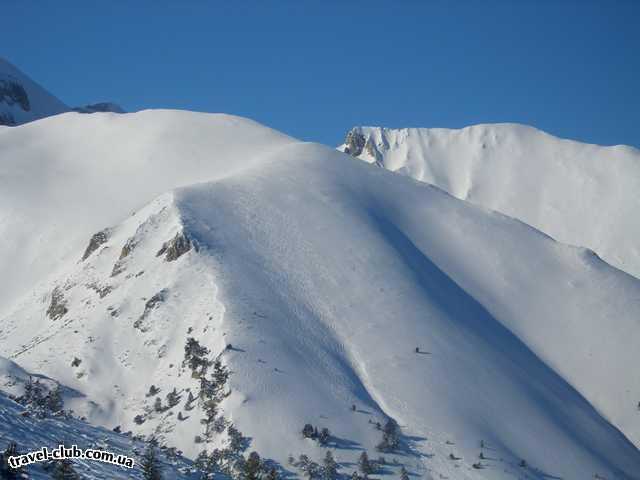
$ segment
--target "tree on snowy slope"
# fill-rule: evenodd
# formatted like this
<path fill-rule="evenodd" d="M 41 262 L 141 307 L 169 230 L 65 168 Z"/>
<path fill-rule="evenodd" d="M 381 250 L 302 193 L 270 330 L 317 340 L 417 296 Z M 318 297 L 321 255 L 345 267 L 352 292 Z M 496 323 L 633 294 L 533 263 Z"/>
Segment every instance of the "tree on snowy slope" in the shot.
<path fill-rule="evenodd" d="M 54 480 L 79 480 L 80 476 L 76 473 L 74 468 L 70 459 L 61 459 L 63 460 L 56 461 L 50 477 Z"/>
<path fill-rule="evenodd" d="M 144 480 L 161 480 L 162 478 L 160 465 L 157 457 L 157 453 L 153 442 L 149 442 L 146 448 L 142 458 L 141 465 Z"/>
<path fill-rule="evenodd" d="M 330 450 L 328 450 L 324 458 L 323 463 L 322 476 L 323 480 L 336 480 L 338 476 L 338 465 L 333 456 Z"/>
<path fill-rule="evenodd" d="M 0 479 L 5 480 L 12 480 L 22 478 L 22 474 L 24 473 L 24 469 L 20 468 L 14 469 L 9 466 L 8 461 L 8 457 L 19 455 L 18 448 L 16 442 L 11 441 L 4 452 L 0 453 Z"/>

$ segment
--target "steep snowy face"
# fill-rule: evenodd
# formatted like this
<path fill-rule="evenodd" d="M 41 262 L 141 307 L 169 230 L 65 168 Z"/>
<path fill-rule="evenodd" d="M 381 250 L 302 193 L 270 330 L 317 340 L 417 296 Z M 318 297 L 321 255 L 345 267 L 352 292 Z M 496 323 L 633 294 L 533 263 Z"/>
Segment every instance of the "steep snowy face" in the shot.
<path fill-rule="evenodd" d="M 375 127 L 357 127 L 350 131 L 340 149 L 362 160 L 437 186 L 457 197 L 520 219 L 562 242 L 590 248 L 611 264 L 640 278 L 640 224 L 637 213 L 640 209 L 640 151 L 624 146 L 604 147 L 560 139 L 530 127 L 512 124 L 471 126 L 460 130 L 438 129 L 390 129 Z"/>
<path fill-rule="evenodd" d="M 0 250 L 0 264 L 5 272 L 13 272 L 0 279 L 0 312 L 14 299 L 52 272 L 65 260 L 78 261 L 78 251 L 86 247 L 87 238 L 109 225 L 114 225 L 155 197 L 175 187 L 221 178 L 251 166 L 270 152 L 295 140 L 249 120 L 225 115 L 216 115 L 171 111 L 148 111 L 121 115 L 97 113 L 90 115 L 69 113 L 21 126 L 17 129 L 0 129 L 0 235 L 7 247 Z"/>
<path fill-rule="evenodd" d="M 4 59 L 0 58 L 0 125 L 18 125 L 35 120 L 68 111 L 68 107 Z"/>
<path fill-rule="evenodd" d="M 51 155 L 55 171 L 68 164 L 90 189 L 86 192 L 71 182 L 67 188 L 88 207 L 72 212 L 82 227 L 74 227 L 73 219 L 54 215 L 66 199 L 55 189 L 45 190 L 47 214 L 38 225 L 45 233 L 54 221 L 85 237 L 48 270 L 50 275 L 0 314 L 0 350 L 25 369 L 41 372 L 84 394 L 100 408 L 80 410 L 101 425 L 157 435 L 191 455 L 226 443 L 225 423 L 232 422 L 251 440 L 251 448 L 287 466 L 287 456 L 304 453 L 319 462 L 326 449 L 300 434 L 305 422 L 330 429 L 329 446 L 347 474 L 364 449 L 373 456 L 382 436 L 376 425 L 392 418 L 402 427 L 401 447 L 385 455 L 425 478 L 494 479 L 603 476 L 635 479 L 640 468 L 640 453 L 615 427 L 636 443 L 640 432 L 635 405 L 640 392 L 639 379 L 617 375 L 633 364 L 639 345 L 640 281 L 611 267 L 586 250 L 564 246 L 520 222 L 455 199 L 437 189 L 355 161 L 325 147 L 297 142 L 244 119 L 174 112 L 147 112 L 138 115 L 81 117 L 94 123 L 86 130 L 75 114 L 38 123 L 51 125 L 38 133 L 50 152 L 62 130 L 75 130 L 90 144 Z M 204 347 L 207 360 L 219 359 L 231 374 L 213 420 L 207 423 L 206 390 L 195 356 Z M 102 158 L 100 144 L 132 129 L 140 138 Z M 30 218 L 37 211 L 14 191 L 15 218 Z M 100 189 L 91 172 L 108 159 L 111 163 L 100 171 L 102 182 L 116 190 Z M 21 155 L 32 172 L 49 160 Z M 24 190 L 34 177 L 17 173 L 10 178 Z M 400 466 L 387 465 L 385 474 L 397 476 Z M 49 245 L 68 242 L 47 233 Z M 481 450 L 487 458 L 475 469 Z M 156 200 L 144 201 L 160 187 Z M 35 126 L 11 131 L 11 137 Z"/>

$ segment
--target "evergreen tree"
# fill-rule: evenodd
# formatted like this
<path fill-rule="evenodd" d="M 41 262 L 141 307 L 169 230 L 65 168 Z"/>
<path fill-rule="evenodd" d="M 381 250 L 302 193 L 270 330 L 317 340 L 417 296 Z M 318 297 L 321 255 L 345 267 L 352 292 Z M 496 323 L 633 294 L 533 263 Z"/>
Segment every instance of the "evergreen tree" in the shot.
<path fill-rule="evenodd" d="M 46 404 L 47 402 L 47 408 L 52 412 L 58 412 L 62 410 L 64 405 L 63 402 L 60 385 L 56 384 L 55 388 L 48 394 Z"/>
<path fill-rule="evenodd" d="M 180 400 L 180 396 L 179 396 L 176 388 L 175 388 L 170 392 L 168 393 L 166 397 L 169 408 L 171 408 L 179 404 Z"/>
<path fill-rule="evenodd" d="M 319 441 L 321 445 L 326 445 L 329 441 L 330 437 L 330 433 L 328 429 L 329 428 L 324 427 L 320 432 L 319 437 Z"/>
<path fill-rule="evenodd" d="M 266 480 L 279 480 L 279 476 L 277 471 L 275 467 L 271 467 L 268 472 L 266 478 Z"/>
<path fill-rule="evenodd" d="M 149 442 L 146 448 L 142 458 L 141 465 L 144 480 L 162 480 L 160 465 L 157 456 L 156 449 L 153 442 Z"/>
<path fill-rule="evenodd" d="M 302 431 L 302 434 L 304 438 L 313 438 L 314 430 L 313 426 L 310 424 L 305 424 Z"/>
<path fill-rule="evenodd" d="M 9 457 L 19 455 L 18 448 L 16 442 L 11 441 L 4 452 L 0 454 L 0 479 L 7 480 L 12 480 L 16 479 L 21 478 L 24 469 L 20 467 L 15 469 L 10 466 L 8 462 Z"/>
<path fill-rule="evenodd" d="M 404 466 L 401 469 L 400 476 L 400 480 L 409 480 L 409 476 L 407 471 Z"/>
<path fill-rule="evenodd" d="M 358 462 L 358 466 L 361 473 L 366 476 L 367 475 L 373 473 L 373 469 L 370 461 L 366 452 L 367 451 L 363 451 L 359 458 Z"/>
<path fill-rule="evenodd" d="M 249 454 L 248 460 L 244 463 L 242 473 L 242 478 L 245 480 L 258 480 L 259 476 L 262 466 L 262 462 L 258 453 L 254 451 Z"/>
<path fill-rule="evenodd" d="M 162 412 L 163 410 L 162 403 L 160 397 L 156 397 L 154 404 L 154 410 L 157 412 Z"/>
<path fill-rule="evenodd" d="M 322 474 L 323 480 L 336 480 L 338 474 L 337 469 L 338 471 L 338 465 L 335 460 L 330 450 L 328 450 L 323 461 L 323 467 Z"/>
<path fill-rule="evenodd" d="M 63 460 L 56 461 L 53 469 L 51 474 L 51 478 L 55 480 L 79 480 L 80 478 L 73 468 L 72 461 L 69 459 L 61 459 Z"/>

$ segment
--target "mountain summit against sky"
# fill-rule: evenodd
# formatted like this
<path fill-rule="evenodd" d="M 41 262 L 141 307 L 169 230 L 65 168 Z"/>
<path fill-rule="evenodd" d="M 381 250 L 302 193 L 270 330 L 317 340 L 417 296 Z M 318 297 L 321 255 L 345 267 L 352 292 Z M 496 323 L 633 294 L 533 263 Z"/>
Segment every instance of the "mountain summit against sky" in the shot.
<path fill-rule="evenodd" d="M 73 110 L 58 99 L 6 60 L 0 57 L 0 125 L 14 126 Z M 92 113 L 96 111 L 122 113 L 122 108 L 112 103 L 107 102 L 78 107 L 73 109 L 83 113 Z"/>
<path fill-rule="evenodd" d="M 64 432 L 76 432 L 78 442 L 98 442 L 103 427 L 116 430 L 103 440 L 124 449 L 134 447 L 117 432 L 153 437 L 163 445 L 178 448 L 192 461 L 205 451 L 233 476 L 250 450 L 255 450 L 284 476 L 315 476 L 328 450 L 333 453 L 343 479 L 356 470 L 363 451 L 377 461 L 375 478 L 396 479 L 404 466 L 412 477 L 433 480 L 534 480 L 594 478 L 638 480 L 640 469 L 640 378 L 635 372 L 640 344 L 640 280 L 609 264 L 616 261 L 633 270 L 638 235 L 632 214 L 637 201 L 637 151 L 626 147 L 604 148 L 563 141 L 521 125 L 476 126 L 461 131 L 354 129 L 343 147 L 351 156 L 324 145 L 300 141 L 245 117 L 160 109 L 113 116 L 94 104 L 91 116 L 69 110 L 16 127 L 0 127 L 0 356 L 0 439 L 20 438 L 30 447 Z M 31 375 L 61 388 L 65 405 L 93 426 L 76 421 L 24 419 L 21 406 Z M 18 87 L 10 87 L 13 109 L 25 105 Z M 105 473 L 83 470 L 92 480 Z M 21 79 L 24 92 L 36 91 Z M 191 461 L 175 464 L 188 471 Z"/>
<path fill-rule="evenodd" d="M 335 456 L 346 471 L 364 449 L 374 455 L 382 434 L 374 425 L 393 418 L 403 431 L 402 449 L 391 454 L 413 472 L 431 478 L 517 478 L 526 458 L 528 478 L 610 476 L 631 479 L 640 468 L 640 427 L 635 405 L 640 394 L 640 381 L 631 372 L 640 343 L 640 281 L 613 268 L 585 250 L 558 243 L 525 224 L 452 197 L 435 188 L 371 166 L 324 146 L 300 142 L 247 119 L 168 110 L 118 115 L 68 113 L 0 132 L 3 174 L 0 186 L 4 266 L 20 274 L 2 279 L 0 351 L 27 370 L 40 372 L 87 396 L 69 399 L 74 409 L 98 424 L 154 435 L 194 457 L 201 449 L 225 446 L 226 433 L 206 435 L 204 404 L 187 398 L 200 395 L 203 386 L 189 369 L 184 347 L 192 337 L 230 369 L 230 396 L 220 402 L 218 414 L 238 427 L 260 453 L 287 467 L 287 456 L 305 453 L 318 462 L 326 450 L 299 434 L 305 422 L 330 429 Z M 484 469 L 475 470 L 481 440 L 493 449 Z M 177 404 L 164 399 L 176 387 Z"/>
<path fill-rule="evenodd" d="M 640 208 L 640 150 L 626 146 L 603 147 L 558 138 L 531 127 L 514 124 L 474 125 L 460 130 L 434 128 L 391 129 L 376 127 L 358 127 L 351 130 L 340 149 L 364 161 L 439 187 L 460 199 L 507 214 L 535 227 L 562 242 L 590 248 L 612 265 L 640 278 L 640 223 L 637 219 Z"/>

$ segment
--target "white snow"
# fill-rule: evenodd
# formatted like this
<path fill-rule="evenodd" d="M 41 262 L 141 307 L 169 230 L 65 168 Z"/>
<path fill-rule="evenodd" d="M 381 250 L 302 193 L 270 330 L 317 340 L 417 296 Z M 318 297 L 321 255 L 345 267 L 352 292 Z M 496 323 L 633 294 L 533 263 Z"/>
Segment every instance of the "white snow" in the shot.
<path fill-rule="evenodd" d="M 368 162 L 437 186 L 457 197 L 522 220 L 562 242 L 591 248 L 610 264 L 640 278 L 640 221 L 637 213 L 640 209 L 640 150 L 625 146 L 603 147 L 558 138 L 531 127 L 514 124 L 473 125 L 459 130 L 435 128 L 390 129 L 377 127 L 355 127 L 350 134 L 361 136 L 367 147 L 357 156 Z"/>
<path fill-rule="evenodd" d="M 251 448 L 286 465 L 286 455 L 306 453 L 319 462 L 325 449 L 299 435 L 304 422 L 330 429 L 335 438 L 331 447 L 347 474 L 363 448 L 375 457 L 380 434 L 371 423 L 393 416 L 404 430 L 403 451 L 388 455 L 426 478 L 474 479 L 531 478 L 638 478 L 640 433 L 640 378 L 632 373 L 640 343 L 640 280 L 608 265 L 588 250 L 564 245 L 519 221 L 454 198 L 439 189 L 362 163 L 327 147 L 297 141 L 243 118 L 173 111 L 148 111 L 135 114 L 66 114 L 0 132 L 0 235 L 6 241 L 0 256 L 3 273 L 0 288 L 0 351 L 24 368 L 52 377 L 97 403 L 98 408 L 74 406 L 98 424 L 153 434 L 193 456 L 204 447 L 192 441 L 201 431 L 199 406 L 182 422 L 175 418 L 184 403 L 137 426 L 132 419 L 154 400 L 145 395 L 152 383 L 161 388 L 161 398 L 175 386 L 185 398 L 187 387 L 197 394 L 197 383 L 182 366 L 186 337 L 195 336 L 230 367 L 232 395 L 222 404 L 223 413 L 253 440 Z M 195 247 L 172 263 L 156 255 L 163 244 L 182 231 L 193 241 Z M 55 286 L 61 291 L 69 312 L 55 321 L 45 315 Z M 83 261 L 79 261 L 93 233 L 111 226 L 109 240 Z M 481 439 L 487 443 L 485 469 L 475 470 Z M 146 302 L 160 291 L 165 299 L 144 315 Z M 69 366 L 75 355 L 83 360 L 79 367 Z M 120 260 L 125 243 L 135 247 Z M 524 457 L 530 466 L 524 470 L 516 464 Z M 388 467 L 387 474 L 397 475 L 398 467 Z"/>

